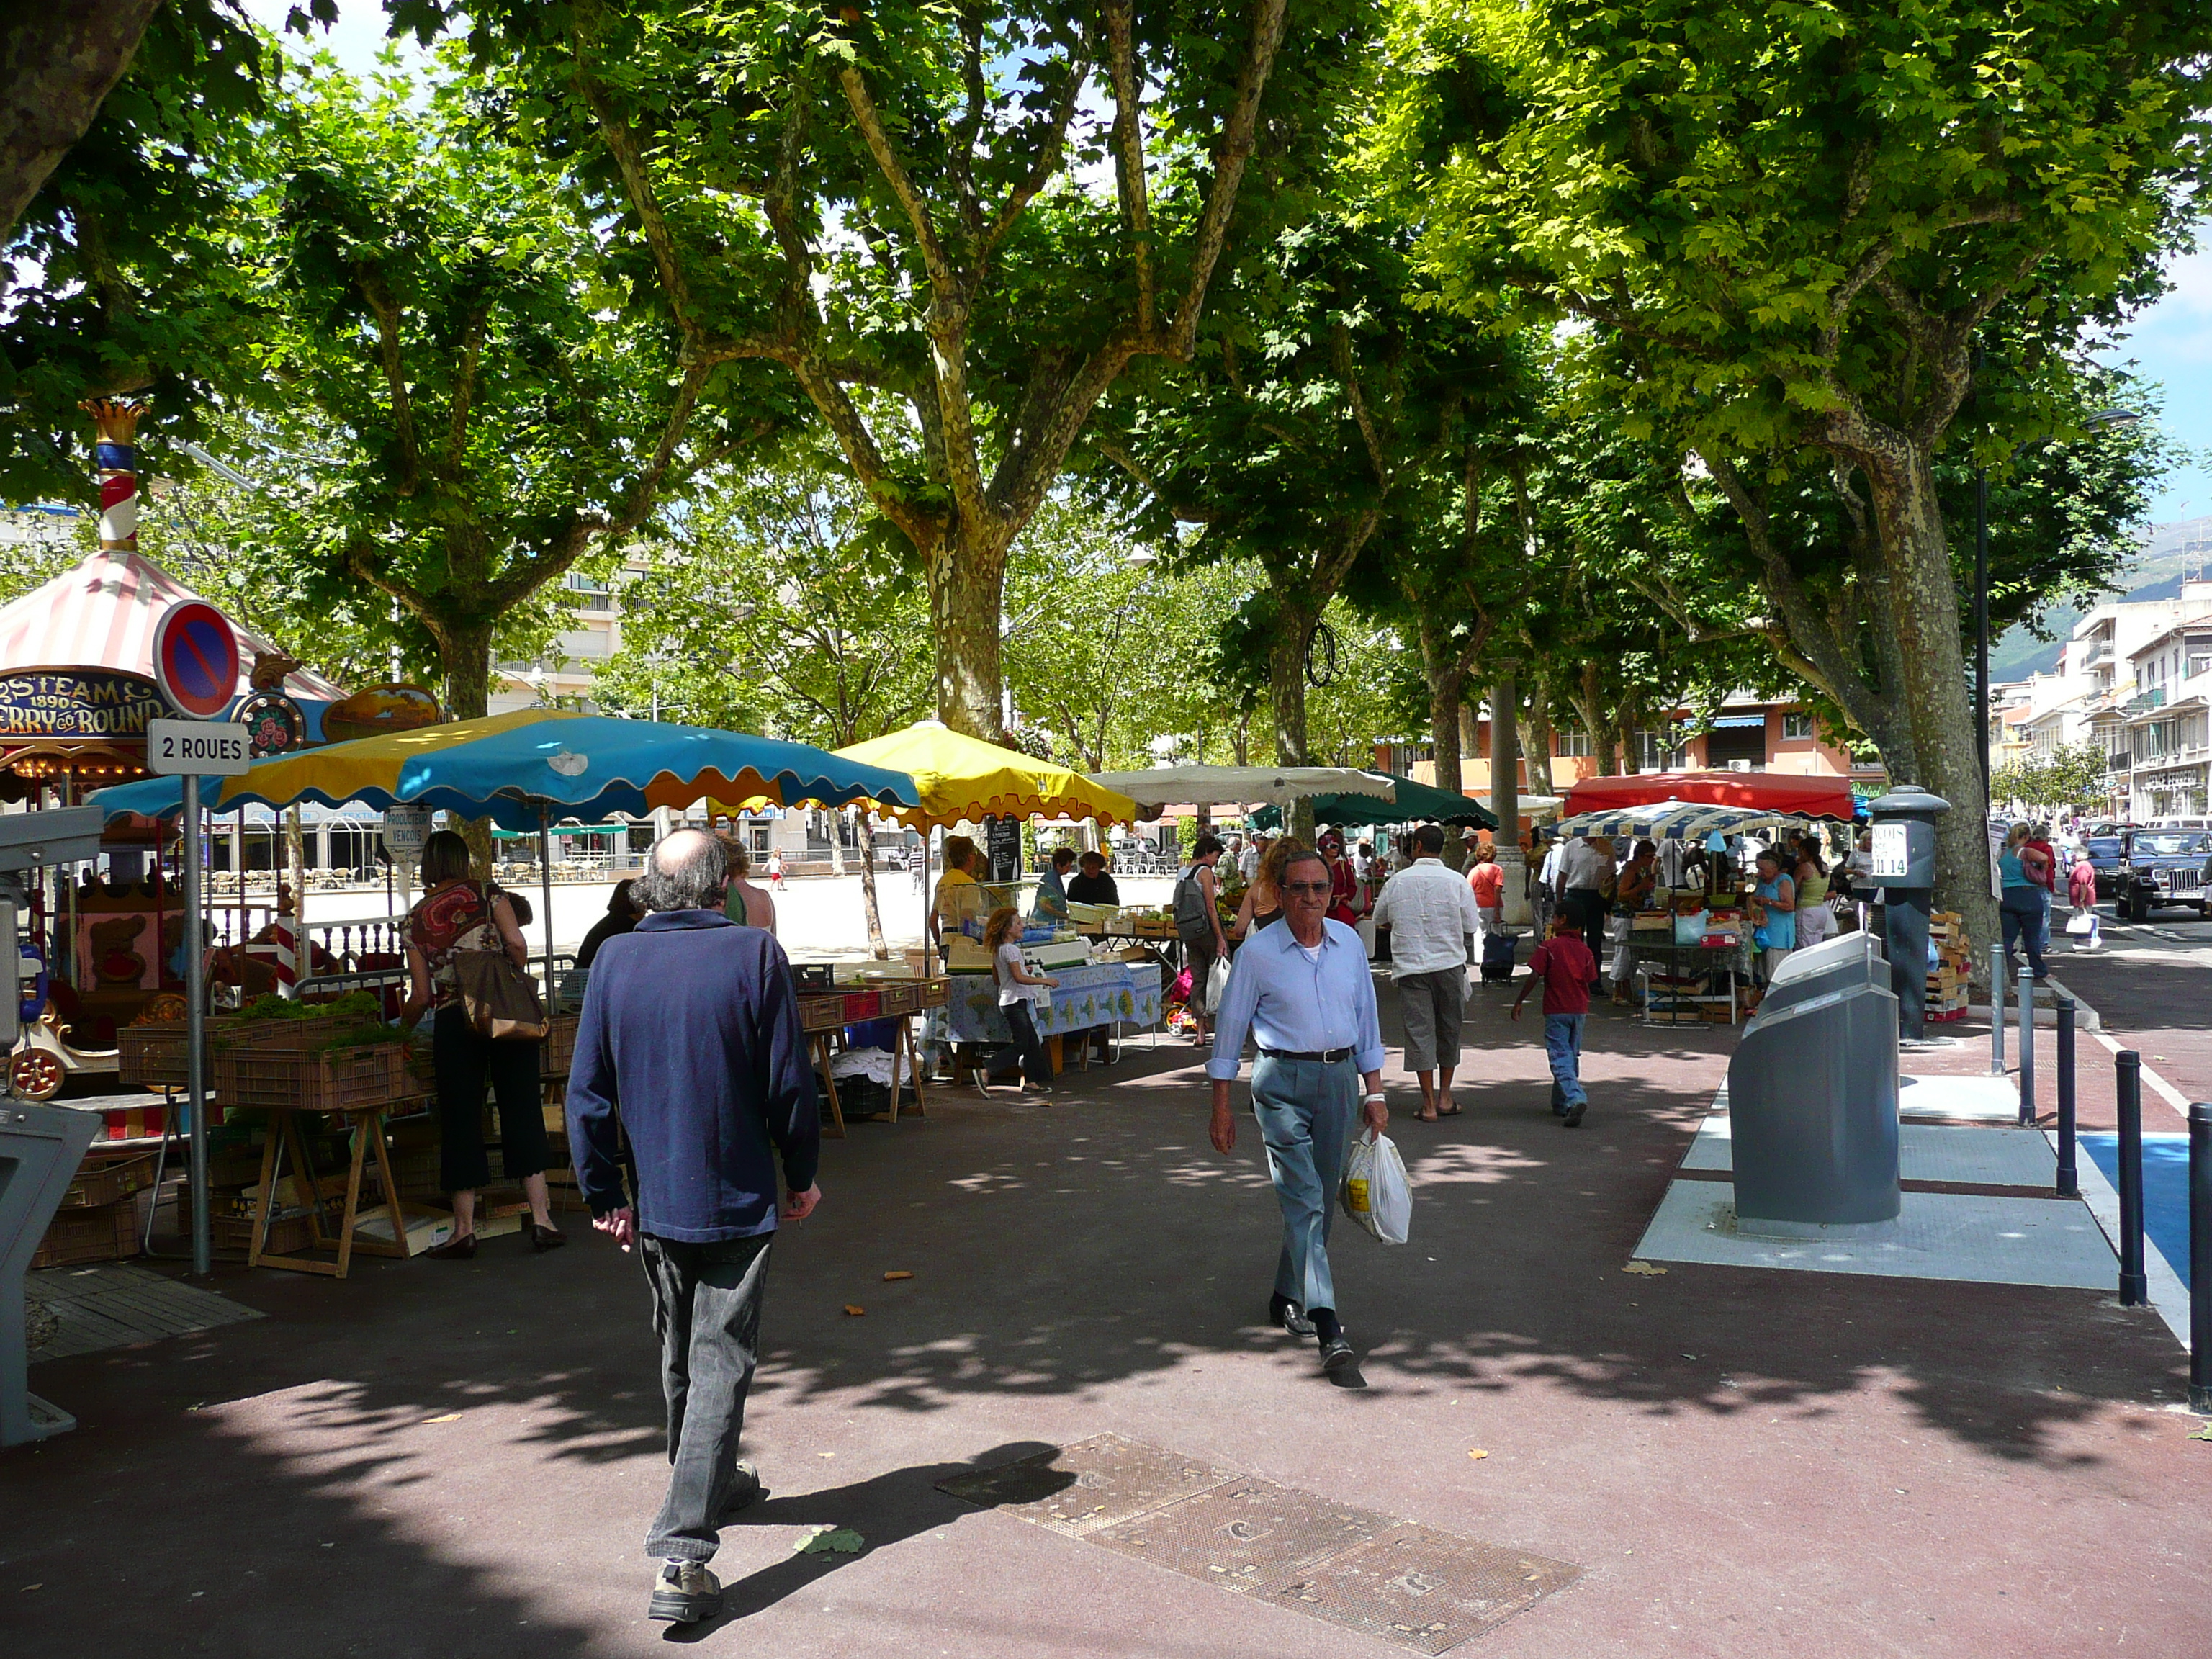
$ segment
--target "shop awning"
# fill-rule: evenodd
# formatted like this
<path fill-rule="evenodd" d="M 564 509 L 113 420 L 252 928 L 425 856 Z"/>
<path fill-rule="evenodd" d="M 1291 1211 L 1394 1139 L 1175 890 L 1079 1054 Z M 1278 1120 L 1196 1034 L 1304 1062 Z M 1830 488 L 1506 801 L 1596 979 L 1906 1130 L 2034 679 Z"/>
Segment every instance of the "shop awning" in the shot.
<path fill-rule="evenodd" d="M 1764 713 L 1723 716 L 1709 721 L 1707 730 L 1763 728 L 1765 724 L 1765 716 Z"/>

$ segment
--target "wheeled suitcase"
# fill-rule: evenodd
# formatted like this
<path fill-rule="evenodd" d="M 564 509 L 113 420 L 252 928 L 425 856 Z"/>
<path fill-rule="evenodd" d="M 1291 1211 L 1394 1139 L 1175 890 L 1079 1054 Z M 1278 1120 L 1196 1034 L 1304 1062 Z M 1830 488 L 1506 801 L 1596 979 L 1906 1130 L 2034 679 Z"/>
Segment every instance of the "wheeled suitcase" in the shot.
<path fill-rule="evenodd" d="M 1511 936 L 1492 932 L 1484 933 L 1480 977 L 1484 982 L 1508 981 L 1513 977 L 1516 963 L 1516 939 Z"/>

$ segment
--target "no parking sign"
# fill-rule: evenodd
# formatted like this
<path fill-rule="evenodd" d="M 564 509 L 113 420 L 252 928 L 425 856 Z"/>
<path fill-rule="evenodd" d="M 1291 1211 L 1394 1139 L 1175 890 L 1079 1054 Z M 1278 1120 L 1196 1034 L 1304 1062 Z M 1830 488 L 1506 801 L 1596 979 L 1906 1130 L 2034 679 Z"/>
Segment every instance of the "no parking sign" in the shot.
<path fill-rule="evenodd" d="M 235 631 L 228 619 L 213 605 L 197 599 L 176 601 L 163 613 L 154 631 L 153 656 L 156 680 L 173 707 L 191 719 L 210 720 L 222 715 L 236 696 L 240 664 Z"/>

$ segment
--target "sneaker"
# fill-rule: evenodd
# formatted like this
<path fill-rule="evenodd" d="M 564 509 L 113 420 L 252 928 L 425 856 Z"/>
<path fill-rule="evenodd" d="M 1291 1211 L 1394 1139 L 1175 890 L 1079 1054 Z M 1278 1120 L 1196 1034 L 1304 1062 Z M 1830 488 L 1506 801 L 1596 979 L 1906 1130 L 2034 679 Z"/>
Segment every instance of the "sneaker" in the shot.
<path fill-rule="evenodd" d="M 732 1488 L 722 1506 L 719 1519 L 725 1521 L 757 1502 L 765 1499 L 769 1494 L 761 1480 L 757 1468 L 749 1462 L 740 1461 L 735 1466 Z"/>
<path fill-rule="evenodd" d="M 665 1561 L 655 1583 L 649 1605 L 648 1618 L 655 1621 L 692 1624 L 718 1615 L 721 1607 L 721 1587 L 719 1581 L 702 1562 L 672 1559 Z"/>
<path fill-rule="evenodd" d="M 1587 1108 L 1587 1102 L 1577 1102 L 1566 1109 L 1562 1117 L 1563 1127 L 1579 1127 L 1583 1121 Z"/>

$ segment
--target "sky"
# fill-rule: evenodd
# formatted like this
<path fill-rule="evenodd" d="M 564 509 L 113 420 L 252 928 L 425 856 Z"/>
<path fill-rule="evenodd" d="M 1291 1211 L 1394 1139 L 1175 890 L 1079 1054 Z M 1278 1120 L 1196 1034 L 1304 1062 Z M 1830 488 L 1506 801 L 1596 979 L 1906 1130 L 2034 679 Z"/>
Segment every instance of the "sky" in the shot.
<path fill-rule="evenodd" d="M 2212 249 L 2172 259 L 2166 274 L 2174 290 L 2136 318 L 2121 347 L 2106 357 L 2117 365 L 2133 364 L 2136 374 L 2156 384 L 2162 395 L 2161 424 L 2191 455 L 2191 461 L 2168 473 L 2148 514 L 2153 524 L 2212 514 Z M 374 69 L 377 54 L 386 42 L 381 0 L 338 0 L 338 21 L 323 43 L 349 71 L 363 75 Z M 280 31 L 294 0 L 246 0 L 246 9 L 267 27 Z M 420 62 L 422 57 L 410 36 L 398 47 L 404 61 Z"/>

